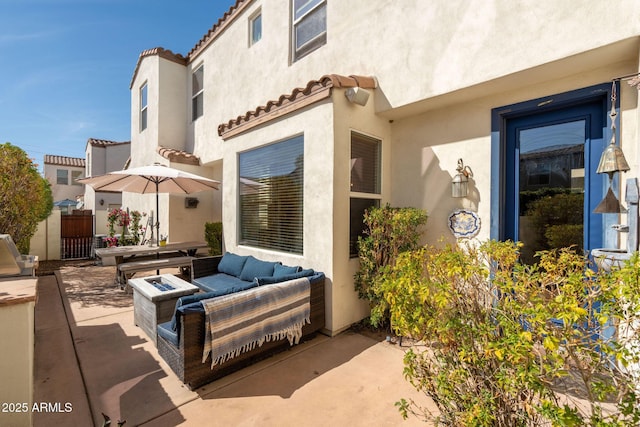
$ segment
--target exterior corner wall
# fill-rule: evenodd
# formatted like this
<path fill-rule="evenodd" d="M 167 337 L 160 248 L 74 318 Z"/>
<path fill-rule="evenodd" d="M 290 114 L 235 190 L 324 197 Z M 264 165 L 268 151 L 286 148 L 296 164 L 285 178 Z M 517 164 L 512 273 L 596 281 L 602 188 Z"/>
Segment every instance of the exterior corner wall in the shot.
<path fill-rule="evenodd" d="M 334 175 L 333 173 L 334 145 L 333 109 L 330 101 L 322 101 L 291 114 L 283 119 L 276 120 L 224 141 L 224 163 L 222 193 L 222 215 L 225 250 L 243 255 L 252 255 L 260 259 L 271 261 L 279 261 L 287 265 L 297 265 L 325 273 L 326 329 L 331 331 L 338 328 L 333 301 L 334 297 L 333 233 L 335 222 L 333 207 Z M 242 245 L 238 245 L 238 153 L 290 138 L 297 135 L 304 135 L 304 179 L 303 254 L 293 254 Z"/>
<path fill-rule="evenodd" d="M 380 206 L 388 202 L 391 196 L 391 179 L 392 149 L 391 126 L 388 120 L 375 114 L 376 97 L 383 95 L 376 89 L 366 89 L 370 94 L 367 104 L 362 106 L 349 102 L 345 95 L 345 89 L 333 89 L 334 122 L 334 152 L 333 163 L 334 185 L 333 208 L 335 220 L 333 230 L 333 286 L 330 300 L 332 305 L 334 333 L 345 329 L 369 315 L 369 303 L 359 298 L 354 286 L 354 276 L 359 267 L 359 258 L 350 258 L 349 249 L 350 224 L 351 152 L 351 133 L 355 132 L 381 140 L 382 145 L 381 162 L 381 194 L 372 198 L 380 197 Z"/>

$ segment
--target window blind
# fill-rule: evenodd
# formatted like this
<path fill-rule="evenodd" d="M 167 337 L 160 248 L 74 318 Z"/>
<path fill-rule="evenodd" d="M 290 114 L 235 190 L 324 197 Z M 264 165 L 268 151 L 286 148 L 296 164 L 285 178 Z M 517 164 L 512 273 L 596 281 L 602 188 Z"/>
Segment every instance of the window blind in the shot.
<path fill-rule="evenodd" d="M 303 253 L 303 196 L 304 174 L 304 145 L 303 136 L 298 136 L 293 138 L 239 154 L 239 214 L 240 244 L 298 254 Z"/>

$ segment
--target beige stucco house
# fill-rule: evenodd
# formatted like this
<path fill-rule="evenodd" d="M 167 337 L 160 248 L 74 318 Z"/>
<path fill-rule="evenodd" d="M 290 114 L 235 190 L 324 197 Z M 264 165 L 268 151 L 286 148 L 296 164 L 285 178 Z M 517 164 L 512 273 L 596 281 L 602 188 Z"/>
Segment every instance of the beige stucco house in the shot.
<path fill-rule="evenodd" d="M 161 196 L 160 229 L 173 240 L 202 238 L 204 221 L 223 221 L 226 250 L 326 272 L 327 329 L 335 334 L 367 315 L 367 305 L 356 297 L 352 279 L 359 263 L 353 252 L 365 208 L 372 205 L 413 206 L 429 211 L 424 242 L 453 241 L 450 216 L 460 208 L 478 218 L 472 235 L 479 239 L 528 239 L 532 233 L 526 221 L 534 194 L 567 194 L 581 204 L 573 227 L 585 249 L 622 244 L 608 224 L 627 221 L 624 215 L 591 213 L 608 189 L 608 176 L 595 173 L 599 157 L 614 131 L 631 169 L 615 181 L 614 188 L 624 194 L 624 178 L 638 176 L 640 159 L 638 89 L 628 84 L 639 71 L 640 21 L 636 1 L 597 2 L 586 0 L 488 1 L 294 0 L 239 0 L 184 56 L 159 48 L 142 51 L 131 80 L 131 167 L 159 162 L 222 181 L 221 191 L 197 194 L 199 205 L 186 209 L 183 196 Z M 453 198 L 451 185 L 460 158 L 472 170 L 467 197 Z M 125 193 L 122 205 L 151 212 L 155 199 Z M 612 126 L 611 105 L 617 113 Z"/>
<path fill-rule="evenodd" d="M 92 138 L 88 138 L 85 149 L 85 177 L 96 176 L 123 169 L 130 157 L 130 141 L 125 141 L 121 142 Z M 122 197 L 121 193 L 96 192 L 91 186 L 84 186 L 84 209 L 90 210 L 95 214 L 100 211 L 105 211 L 119 208 L 122 204 Z"/>
<path fill-rule="evenodd" d="M 76 201 L 82 197 L 84 190 L 84 186 L 76 181 L 84 177 L 85 163 L 85 159 L 72 157 L 53 155 L 44 155 L 44 167 L 43 172 L 45 177 L 51 185 L 52 195 L 54 202 L 61 202 L 65 200 Z M 58 208 L 64 213 L 70 212 L 76 207 L 63 205 Z"/>

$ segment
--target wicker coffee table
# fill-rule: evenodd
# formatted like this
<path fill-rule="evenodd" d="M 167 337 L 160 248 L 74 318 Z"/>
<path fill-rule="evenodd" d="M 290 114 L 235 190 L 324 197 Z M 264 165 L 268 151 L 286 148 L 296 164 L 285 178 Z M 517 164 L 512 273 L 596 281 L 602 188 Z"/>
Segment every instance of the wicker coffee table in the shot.
<path fill-rule="evenodd" d="M 182 296 L 194 294 L 199 290 L 199 288 L 171 274 L 162 274 L 153 276 L 131 279 L 128 282 L 133 290 L 134 312 L 134 321 L 152 340 L 157 346 L 157 325 L 170 320 L 173 315 L 177 299 Z"/>

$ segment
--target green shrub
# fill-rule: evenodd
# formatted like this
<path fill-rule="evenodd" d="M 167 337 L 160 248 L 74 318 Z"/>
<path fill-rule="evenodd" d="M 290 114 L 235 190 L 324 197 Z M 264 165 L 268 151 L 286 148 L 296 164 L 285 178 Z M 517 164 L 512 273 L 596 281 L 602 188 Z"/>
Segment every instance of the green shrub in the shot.
<path fill-rule="evenodd" d="M 533 265 L 524 265 L 518 262 L 519 243 L 490 241 L 479 245 L 449 246 L 440 250 L 430 247 L 403 253 L 385 278 L 382 292 L 389 305 L 391 323 L 397 333 L 412 337 L 425 345 L 413 347 L 405 356 L 405 375 L 417 389 L 427 394 L 437 405 L 439 413 L 433 414 L 404 400 L 397 402 L 402 414 L 416 413 L 443 425 L 468 426 L 532 426 L 543 425 L 566 426 L 617 426 L 640 425 L 640 402 L 632 376 L 622 368 L 640 359 L 640 330 L 627 328 L 626 334 L 614 334 L 612 325 L 638 325 L 640 318 L 640 263 L 637 253 L 625 267 L 610 274 L 595 274 L 586 259 L 569 249 L 539 253 L 540 263 Z M 586 405 L 575 404 L 581 399 Z"/>
<path fill-rule="evenodd" d="M 381 286 L 384 280 L 384 276 L 395 263 L 399 253 L 415 249 L 418 245 L 420 234 L 418 228 L 427 222 L 427 215 L 425 211 L 415 208 L 396 208 L 387 206 L 369 209 L 364 215 L 365 231 L 365 236 L 358 239 L 358 252 L 361 266 L 355 276 L 355 288 L 358 292 L 360 298 L 368 300 L 371 308 L 370 322 L 375 326 L 385 324 L 388 320 L 388 306 L 383 296 Z"/>
<path fill-rule="evenodd" d="M 216 222 L 212 223 L 208 222 L 205 225 L 205 241 L 207 242 L 209 249 L 209 255 L 214 256 L 222 255 L 222 222 Z"/>

